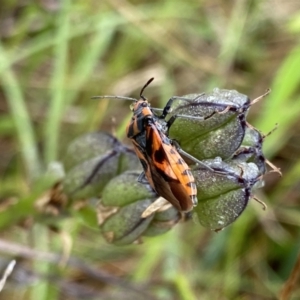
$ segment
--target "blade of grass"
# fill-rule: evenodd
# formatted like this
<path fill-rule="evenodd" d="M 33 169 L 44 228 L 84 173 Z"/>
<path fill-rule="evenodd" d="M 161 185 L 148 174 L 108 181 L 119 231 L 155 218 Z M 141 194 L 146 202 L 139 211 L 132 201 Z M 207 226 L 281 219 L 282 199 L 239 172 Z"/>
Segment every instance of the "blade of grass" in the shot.
<path fill-rule="evenodd" d="M 57 159 L 58 148 L 61 118 L 65 108 L 65 98 L 64 100 L 66 77 L 66 73 L 68 53 L 68 39 L 70 27 L 70 17 L 69 13 L 71 1 L 69 0 L 63 0 L 60 14 L 57 23 L 57 30 L 55 38 L 54 55 L 54 70 L 52 75 L 51 92 L 52 93 L 50 107 L 48 115 L 48 120 L 45 129 L 45 139 L 46 143 L 45 152 L 45 161 L 48 163 Z"/>
<path fill-rule="evenodd" d="M 115 18 L 113 20 L 106 18 L 102 18 L 98 21 L 97 30 L 89 44 L 88 51 L 85 51 L 75 65 L 71 73 L 70 84 L 71 82 L 71 89 L 66 96 L 66 101 L 68 104 L 72 103 L 75 99 L 78 93 L 89 79 L 99 59 L 105 52 L 112 41 L 113 35 L 116 30 L 119 23 Z"/>
<path fill-rule="evenodd" d="M 93 15 L 86 18 L 86 22 L 82 22 L 74 24 L 72 24 L 72 29 L 69 33 L 68 38 L 70 40 L 78 37 L 83 36 L 97 32 L 104 26 L 99 20 L 100 19 L 106 20 L 106 26 L 100 34 L 106 34 L 106 31 L 115 30 L 117 25 L 120 29 L 120 26 L 125 26 L 129 24 L 127 19 L 120 18 L 119 14 L 116 14 L 115 11 L 110 11 L 108 12 L 101 12 L 98 14 Z M 53 32 L 46 31 L 41 33 L 35 37 L 31 38 L 29 43 L 21 46 L 23 47 L 18 47 L 14 48 L 7 52 L 7 56 L 9 59 L 4 62 L 0 65 L 0 72 L 4 71 L 12 65 L 22 60 L 30 58 L 33 55 L 39 52 L 47 49 L 53 46 L 57 42 L 53 37 Z M 160 17 L 157 12 L 161 12 L 161 5 L 159 4 L 157 8 L 152 10 L 148 9 L 147 11 L 147 15 L 140 15 L 139 18 L 141 18 L 138 22 L 146 22 L 150 19 L 157 18 L 163 19 L 166 17 L 163 13 Z M 167 16 L 170 18 L 181 18 L 182 14 L 177 10 L 173 10 L 171 14 Z"/>
<path fill-rule="evenodd" d="M 65 95 L 65 100 L 69 105 L 74 102 L 79 92 L 82 91 L 84 86 L 92 76 L 92 74 L 97 63 L 102 57 L 106 52 L 114 36 L 115 31 L 117 30 L 116 27 L 120 24 L 116 18 L 109 18 L 105 17 L 97 21 L 97 31 L 93 35 L 88 47 L 87 51 L 84 51 L 72 70 L 69 83 L 71 87 L 67 95 Z M 105 115 L 108 102 L 102 101 L 101 104 L 103 104 L 103 109 L 98 109 L 96 114 L 93 106 L 93 118 L 91 118 L 87 110 L 86 111 L 90 126 L 90 130 L 95 128 L 95 123 L 98 125 Z M 85 100 L 89 103 L 89 97 Z M 86 128 L 82 129 L 86 131 Z"/>
<path fill-rule="evenodd" d="M 239 47 L 240 47 L 241 42 L 245 26 L 248 18 L 249 2 L 245 1 L 238 0 L 236 1 L 229 19 L 228 25 L 226 29 L 226 33 L 220 39 L 221 45 L 220 54 L 218 58 L 220 69 L 222 71 L 214 83 L 217 86 L 225 85 L 228 78 L 226 75 L 234 60 Z"/>
<path fill-rule="evenodd" d="M 178 272 L 176 277 L 174 279 L 176 287 L 177 287 L 178 293 L 180 295 L 180 299 L 185 300 L 195 300 L 199 298 L 193 293 L 192 287 L 191 289 L 191 284 L 189 276 L 185 276 L 185 274 Z"/>
<path fill-rule="evenodd" d="M 29 43 L 21 47 L 14 48 L 7 52 L 7 56 L 9 59 L 0 64 L 0 72 L 4 71 L 12 65 L 22 60 L 28 59 L 32 56 L 39 52 L 47 49 L 51 47 L 56 44 L 56 39 L 53 39 L 53 32 L 46 31 L 45 33 L 40 33 L 37 37 L 31 38 Z M 91 33 L 99 31 L 99 27 L 102 27 L 102 22 L 98 23 L 100 18 L 104 18 L 112 22 L 107 24 L 108 28 L 105 28 L 103 31 L 110 30 L 110 25 L 114 26 L 115 24 L 119 26 L 127 22 L 119 18 L 113 13 L 110 12 L 105 14 L 98 14 L 87 19 L 87 22 L 83 22 L 78 24 L 72 24 L 72 31 L 69 31 L 67 38 L 70 40 L 74 38 L 87 35 Z"/>
<path fill-rule="evenodd" d="M 144 13 L 137 6 L 132 4 L 125 0 L 114 0 L 112 1 L 107 1 L 118 13 L 130 23 L 135 26 L 137 30 L 141 32 L 143 36 L 147 37 L 149 39 L 155 44 L 159 46 L 164 51 L 161 51 L 162 55 L 168 54 L 168 58 L 172 58 L 172 60 L 178 60 L 192 67 L 200 69 L 210 74 L 215 72 L 214 66 L 212 61 L 210 57 L 204 54 L 196 60 L 194 59 L 194 55 L 189 52 L 187 48 L 182 46 L 166 29 L 158 23 L 153 21 L 149 18 L 146 23 L 144 20 L 146 18 Z"/>
<path fill-rule="evenodd" d="M 35 246 L 34 249 L 38 249 L 41 251 L 47 252 L 50 245 L 48 244 L 50 243 L 49 238 L 49 229 L 44 226 L 39 224 L 35 224 L 32 231 L 33 237 L 35 242 Z M 41 279 L 31 290 L 31 299 L 34 300 L 45 300 L 49 299 L 48 296 L 49 283 L 46 279 Z M 34 263 L 35 271 L 39 274 L 49 274 L 50 269 L 51 267 L 49 263 L 50 262 L 42 261 L 34 261 Z"/>
<path fill-rule="evenodd" d="M 151 246 L 149 247 L 145 247 L 144 251 L 143 252 L 142 258 L 137 266 L 137 268 L 133 274 L 133 280 L 137 282 L 146 282 L 148 279 L 150 274 L 154 272 L 156 267 L 157 267 L 157 262 L 161 259 L 163 252 L 162 254 L 161 247 L 161 239 L 157 238 L 157 239 L 154 238 L 151 242 Z"/>
<path fill-rule="evenodd" d="M 245 236 L 244 234 L 246 230 L 246 224 L 245 220 L 241 220 L 245 222 L 233 223 L 229 229 L 231 231 L 228 238 L 224 261 L 225 262 L 224 273 L 223 272 L 224 278 L 223 284 L 224 294 L 229 298 L 227 299 L 232 299 L 236 294 L 240 285 L 241 277 L 236 275 L 239 274 L 240 262 L 239 256 L 240 248 L 244 241 Z"/>
<path fill-rule="evenodd" d="M 300 111 L 300 97 L 293 97 L 293 95 L 298 89 L 300 81 L 300 44 L 293 49 L 283 62 L 275 77 L 271 88 L 272 92 L 264 102 L 265 108 L 264 113 L 260 119 L 256 120 L 255 124 L 262 132 L 268 132 L 274 124 L 279 123 L 279 127 L 277 131 L 266 139 L 264 150 L 268 157 L 269 157 L 277 153 L 290 137 L 289 131 L 298 118 Z M 279 115 L 284 116 L 284 118 L 279 119 Z"/>
<path fill-rule="evenodd" d="M 27 174 L 27 178 L 31 181 L 32 179 L 37 177 L 41 171 L 40 159 L 37 148 L 37 143 L 31 119 L 27 109 L 21 87 L 12 69 L 7 69 L 5 73 L 0 73 L 1 83 L 2 87 L 7 99 L 14 122 L 16 129 L 22 155 Z M 4 64 L 8 59 L 7 54 L 0 41 L 0 66 Z"/>

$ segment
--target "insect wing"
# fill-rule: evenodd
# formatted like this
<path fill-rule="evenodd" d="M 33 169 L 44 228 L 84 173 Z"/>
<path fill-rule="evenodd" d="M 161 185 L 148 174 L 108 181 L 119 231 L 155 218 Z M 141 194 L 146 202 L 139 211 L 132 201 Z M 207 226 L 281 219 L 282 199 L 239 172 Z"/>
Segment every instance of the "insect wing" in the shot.
<path fill-rule="evenodd" d="M 175 207 L 179 210 L 182 210 L 181 206 L 171 190 L 169 183 L 165 180 L 163 176 L 159 174 L 159 173 L 155 166 L 153 161 L 150 156 L 146 153 L 145 149 L 140 145 L 140 139 L 138 138 L 137 140 L 133 139 L 132 140 L 134 147 L 136 153 L 143 167 L 145 175 L 149 183 L 156 193 L 169 201 Z M 145 140 L 141 143 L 144 144 Z"/>
<path fill-rule="evenodd" d="M 170 202 L 178 209 L 182 211 L 190 211 L 193 207 L 194 204 L 192 200 L 191 196 L 196 196 L 196 186 L 192 176 L 188 167 L 176 150 L 171 144 L 168 138 L 156 128 L 154 124 L 146 126 L 146 152 L 148 159 L 152 177 L 153 183 L 158 194 Z"/>
<path fill-rule="evenodd" d="M 144 149 L 136 140 L 132 139 L 133 145 L 134 145 L 134 149 L 141 163 L 146 177 L 149 183 L 153 189 L 157 192 L 156 190 L 152 176 L 152 171 L 150 166 L 151 162 L 150 163 L 149 158 L 146 153 Z"/>

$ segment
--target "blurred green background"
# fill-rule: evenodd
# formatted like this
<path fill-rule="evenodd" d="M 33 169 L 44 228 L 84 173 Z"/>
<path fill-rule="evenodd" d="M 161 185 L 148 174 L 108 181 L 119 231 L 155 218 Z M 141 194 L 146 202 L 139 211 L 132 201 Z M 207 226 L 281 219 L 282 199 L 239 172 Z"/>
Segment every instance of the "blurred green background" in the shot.
<path fill-rule="evenodd" d="M 299 137 L 300 85 L 300 2 L 292 0 L 181 1 L 177 0 L 153 1 L 132 0 L 86 1 L 56 0 L 24 1 L 1 0 L 0 16 L 0 237 L 1 271 L 12 256 L 19 260 L 15 272 L 0 295 L 4 300 L 100 299 L 280 299 L 300 299 L 300 279 L 289 289 L 281 290 L 289 284 L 288 278 L 296 263 L 300 245 L 299 179 L 300 175 Z M 56 222 L 61 232 L 50 231 L 44 219 L 40 218 L 33 204 L 53 183 L 52 173 L 57 161 L 61 161 L 69 143 L 81 134 L 98 129 L 111 132 L 125 141 L 125 125 L 130 117 L 129 102 L 113 100 L 90 100 L 90 96 L 110 94 L 137 97 L 140 89 L 151 76 L 156 78 L 145 93 L 154 107 L 163 107 L 170 96 L 211 91 L 215 87 L 238 90 L 253 99 L 271 88 L 273 93 L 252 108 L 248 120 L 265 134 L 279 122 L 279 128 L 265 140 L 264 149 L 267 158 L 283 170 L 283 178 L 271 173 L 267 175 L 265 188 L 256 195 L 269 206 L 265 213 L 255 201 L 250 201 L 247 209 L 235 223 L 219 233 L 211 232 L 192 222 L 177 225 L 172 231 L 160 237 L 145 239 L 143 244 L 120 247 L 108 245 L 97 231 L 86 227 L 75 214 Z M 63 258 L 71 255 L 73 262 L 66 267 Z"/>

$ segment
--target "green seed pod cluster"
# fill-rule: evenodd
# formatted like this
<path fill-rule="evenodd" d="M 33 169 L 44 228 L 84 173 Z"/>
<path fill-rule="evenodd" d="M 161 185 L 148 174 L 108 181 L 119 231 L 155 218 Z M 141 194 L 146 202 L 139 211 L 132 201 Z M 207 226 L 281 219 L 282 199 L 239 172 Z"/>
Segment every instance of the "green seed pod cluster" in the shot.
<path fill-rule="evenodd" d="M 197 188 L 198 205 L 191 211 L 200 224 L 210 229 L 218 231 L 229 225 L 238 218 L 246 207 L 254 189 L 263 186 L 262 176 L 266 173 L 266 166 L 267 162 L 262 151 L 262 146 L 264 139 L 260 132 L 246 122 L 247 113 L 252 104 L 248 97 L 235 91 L 215 89 L 211 93 L 186 95 L 173 102 L 172 110 L 167 118 L 177 116 L 169 129 L 167 121 L 160 119 L 159 122 L 171 139 L 175 141 L 186 152 L 199 160 L 202 164 L 196 164 L 191 160 L 182 156 L 190 166 Z M 65 165 L 67 174 L 64 183 L 64 191 L 73 199 L 98 197 L 99 201 L 95 208 L 101 232 L 108 242 L 118 245 L 130 244 L 143 236 L 153 236 L 161 234 L 171 229 L 185 214 L 176 210 L 171 204 L 165 201 L 158 205 L 158 196 L 146 180 L 139 180 L 142 168 L 136 154 L 129 148 L 110 135 L 101 132 L 89 134 L 80 137 L 70 145 L 66 156 Z"/>
<path fill-rule="evenodd" d="M 73 199 L 79 199 L 91 197 L 99 195 L 108 182 L 113 178 L 126 170 L 142 170 L 139 161 L 136 156 L 134 151 L 123 144 L 110 134 L 102 132 L 95 132 L 81 136 L 71 143 L 65 156 L 64 164 L 66 173 L 67 174 L 64 181 L 64 191 Z"/>
<path fill-rule="evenodd" d="M 98 208 L 98 219 L 100 220 L 101 232 L 108 241 L 120 245 L 129 244 L 137 240 L 143 236 L 154 236 L 164 233 L 173 227 L 181 218 L 181 213 L 176 210 L 173 206 L 167 205 L 159 210 L 144 218 L 140 215 L 153 203 L 157 196 L 148 183 L 140 183 L 137 179 L 141 172 L 131 171 L 127 171 L 111 180 L 106 186 L 103 191 L 101 200 L 101 204 Z"/>
<path fill-rule="evenodd" d="M 224 159 L 231 157 L 241 144 L 245 135 L 246 123 L 246 114 L 250 106 L 250 100 L 247 96 L 231 90 L 221 90 L 216 88 L 211 93 L 198 95 L 194 94 L 186 95 L 182 97 L 191 101 L 182 100 L 174 101 L 172 115 L 179 115 L 190 116 L 194 118 L 182 117 L 178 117 L 170 128 L 169 133 L 170 138 L 178 141 L 184 150 L 195 157 L 200 160 L 205 159 L 212 159 L 216 157 L 220 157 Z"/>
<path fill-rule="evenodd" d="M 108 242 L 118 245 L 124 245 L 132 243 L 143 236 L 153 236 L 162 234 L 171 229 L 176 223 L 182 219 L 182 214 L 169 204 L 162 207 L 150 215 L 144 218 L 140 216 L 158 197 L 148 183 L 139 183 L 138 178 L 142 171 L 141 165 L 136 155 L 133 150 L 124 145 L 114 137 L 109 134 L 102 132 L 85 134 L 78 138 L 70 144 L 66 156 L 64 163 L 66 171 L 66 175 L 63 183 L 64 191 L 73 201 L 85 199 L 89 199 L 88 203 L 80 207 L 77 213 L 87 225 L 92 227 L 99 226 L 102 234 Z M 101 201 L 93 201 L 95 197 L 99 197 Z M 96 217 L 98 222 L 93 222 Z"/>
<path fill-rule="evenodd" d="M 227 226 L 235 220 L 243 211 L 247 205 L 250 197 L 252 188 L 260 181 L 260 172 L 258 167 L 253 163 L 229 161 L 228 162 L 212 160 L 207 160 L 204 162 L 215 170 L 223 170 L 229 173 L 225 176 L 221 176 L 203 168 L 198 168 L 193 171 L 197 186 L 198 194 L 198 204 L 195 208 L 194 211 L 200 224 L 213 230 L 219 230 Z"/>
<path fill-rule="evenodd" d="M 178 141 L 181 148 L 217 172 L 216 173 L 204 168 L 194 168 L 193 172 L 196 182 L 198 194 L 198 205 L 194 208 L 194 212 L 199 222 L 204 226 L 217 231 L 222 229 L 230 224 L 238 218 L 246 207 L 248 202 L 252 195 L 252 191 L 264 185 L 262 177 L 267 171 L 266 165 L 267 161 L 262 151 L 262 146 L 264 139 L 261 133 L 246 121 L 247 114 L 252 104 L 247 96 L 231 90 L 223 90 L 216 88 L 211 93 L 186 95 L 182 97 L 187 100 L 177 100 L 173 107 L 172 114 L 178 116 L 169 131 L 169 137 Z M 269 163 L 276 172 L 280 171 Z M 226 174 L 220 176 L 220 172 Z"/>

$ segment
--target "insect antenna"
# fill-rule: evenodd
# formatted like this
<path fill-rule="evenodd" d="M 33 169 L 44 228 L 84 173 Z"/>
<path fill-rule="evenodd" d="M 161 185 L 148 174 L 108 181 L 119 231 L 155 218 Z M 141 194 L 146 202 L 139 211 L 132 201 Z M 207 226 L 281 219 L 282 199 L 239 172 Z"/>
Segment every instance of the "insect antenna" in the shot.
<path fill-rule="evenodd" d="M 106 98 L 117 99 L 122 100 L 137 101 L 137 99 L 135 98 L 127 97 L 123 96 L 109 95 L 105 95 L 101 96 L 94 96 L 90 98 L 93 99 L 102 99 Z"/>
<path fill-rule="evenodd" d="M 140 98 L 144 100 L 148 100 L 143 96 L 143 93 L 146 88 L 154 79 L 154 77 L 152 77 L 152 79 L 151 77 L 143 87 L 140 92 Z"/>
<path fill-rule="evenodd" d="M 99 96 L 94 96 L 90 98 L 93 99 L 102 99 L 107 98 L 123 100 L 135 101 L 136 103 L 137 99 L 135 98 L 127 97 L 123 96 L 109 95 L 103 95 Z M 140 98 L 144 100 L 146 100 L 146 99 L 143 95 L 143 93 L 145 89 L 154 79 L 154 77 L 151 77 L 143 87 L 141 90 L 140 94 Z"/>

